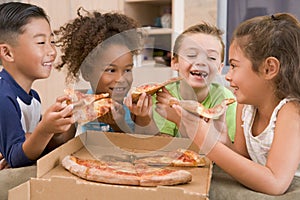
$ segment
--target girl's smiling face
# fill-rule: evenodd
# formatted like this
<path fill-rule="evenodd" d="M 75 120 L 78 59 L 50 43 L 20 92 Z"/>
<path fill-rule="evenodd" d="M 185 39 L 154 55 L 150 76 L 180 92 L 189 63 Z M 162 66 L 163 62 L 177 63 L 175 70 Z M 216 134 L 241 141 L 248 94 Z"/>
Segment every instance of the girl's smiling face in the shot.
<path fill-rule="evenodd" d="M 94 65 L 92 70 L 88 76 L 88 80 L 91 84 L 92 88 L 95 93 L 109 93 L 111 97 L 115 100 L 119 102 L 123 102 L 124 97 L 126 96 L 131 87 L 133 80 L 132 70 L 133 66 L 133 57 L 131 51 L 125 46 L 117 44 L 113 44 L 106 47 L 99 58 L 96 68 Z"/>
<path fill-rule="evenodd" d="M 184 77 L 188 84 L 195 89 L 204 88 L 213 80 L 218 72 L 220 72 L 223 66 L 221 59 L 222 46 L 219 39 L 216 37 L 211 35 L 200 33 L 191 33 L 186 35 L 182 41 L 181 46 L 178 53 L 178 57 L 175 57 L 172 63 L 172 68 L 178 71 L 180 76 Z"/>
<path fill-rule="evenodd" d="M 260 99 L 263 93 L 267 91 L 266 87 L 267 87 L 266 81 L 258 73 L 253 71 L 251 62 L 245 55 L 236 41 L 232 41 L 234 42 L 230 45 L 229 52 L 229 56 L 230 68 L 226 76 L 226 80 L 230 82 L 230 85 L 239 103 L 247 104 L 251 104 L 255 105 Z"/>

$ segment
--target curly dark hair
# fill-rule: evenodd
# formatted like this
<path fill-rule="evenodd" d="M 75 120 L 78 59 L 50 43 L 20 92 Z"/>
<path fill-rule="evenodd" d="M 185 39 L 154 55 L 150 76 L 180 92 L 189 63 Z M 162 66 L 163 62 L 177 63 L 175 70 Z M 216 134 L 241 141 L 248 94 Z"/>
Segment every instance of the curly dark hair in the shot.
<path fill-rule="evenodd" d="M 88 12 L 81 7 L 77 11 L 78 17 L 66 24 L 60 27 L 59 30 L 55 30 L 54 32 L 58 38 L 56 44 L 60 49 L 62 54 L 60 63 L 57 64 L 56 69 L 61 69 L 65 66 L 68 70 L 66 80 L 68 82 L 74 80 L 78 80 L 80 72 L 80 67 L 83 62 L 90 52 L 94 49 L 101 43 L 105 40 L 112 36 L 122 32 L 138 28 L 139 26 L 138 22 L 131 18 L 123 14 L 119 13 L 114 13 L 112 12 L 103 14 L 99 12 L 95 11 L 92 13 Z M 84 17 L 81 13 L 83 10 L 86 14 Z M 131 43 L 128 40 L 127 43 Z"/>

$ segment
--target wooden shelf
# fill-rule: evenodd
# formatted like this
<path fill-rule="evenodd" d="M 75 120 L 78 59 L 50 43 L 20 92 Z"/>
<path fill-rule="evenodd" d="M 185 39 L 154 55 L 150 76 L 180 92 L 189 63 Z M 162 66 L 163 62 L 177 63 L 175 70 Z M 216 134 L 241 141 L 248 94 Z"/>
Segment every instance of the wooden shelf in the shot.
<path fill-rule="evenodd" d="M 125 0 L 126 3 L 148 3 L 163 4 L 170 3 L 173 1 L 171 0 Z"/>
<path fill-rule="evenodd" d="M 168 34 L 172 34 L 172 29 L 170 28 L 159 28 L 147 27 L 143 27 L 143 31 L 144 30 L 150 35 L 159 35 Z"/>

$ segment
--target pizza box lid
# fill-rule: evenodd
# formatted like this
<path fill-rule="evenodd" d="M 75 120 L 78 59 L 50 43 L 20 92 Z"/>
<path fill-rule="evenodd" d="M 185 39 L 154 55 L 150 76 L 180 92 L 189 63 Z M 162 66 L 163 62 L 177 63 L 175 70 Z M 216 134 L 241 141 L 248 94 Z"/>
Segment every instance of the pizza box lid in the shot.
<path fill-rule="evenodd" d="M 212 162 L 207 159 L 207 164 L 205 167 L 189 168 L 184 168 L 192 173 L 194 179 L 188 184 L 170 186 L 144 187 L 117 185 L 98 183 L 84 180 L 70 173 L 60 164 L 62 159 L 67 155 L 71 154 L 87 158 L 95 158 L 106 154 L 121 155 L 125 153 L 135 153 L 135 155 L 144 155 L 145 153 L 161 151 L 168 151 L 180 148 L 184 148 L 198 151 L 198 148 L 189 139 L 183 138 L 175 138 L 118 133 L 113 133 L 89 131 L 74 138 L 37 161 L 37 178 L 33 178 L 29 181 L 9 191 L 9 200 L 20 199 L 53 199 L 55 193 L 55 199 L 98 199 L 101 195 L 107 199 L 149 199 L 169 199 L 171 196 L 174 199 L 208 199 L 210 185 L 212 173 Z"/>

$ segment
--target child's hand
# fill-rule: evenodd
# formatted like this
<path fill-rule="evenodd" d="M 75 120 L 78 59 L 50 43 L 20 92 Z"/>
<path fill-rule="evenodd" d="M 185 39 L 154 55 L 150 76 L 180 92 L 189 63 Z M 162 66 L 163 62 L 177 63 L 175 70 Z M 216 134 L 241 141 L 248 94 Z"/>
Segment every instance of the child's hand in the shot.
<path fill-rule="evenodd" d="M 150 116 L 151 111 L 152 107 L 152 98 L 151 96 L 146 94 L 147 93 L 142 93 L 142 94 L 139 98 L 138 102 L 136 104 L 132 103 L 132 100 L 131 95 L 130 95 L 124 99 L 124 104 L 129 108 L 130 112 L 137 116 L 146 117 L 146 116 Z"/>
<path fill-rule="evenodd" d="M 7 162 L 4 157 L 3 157 L 1 153 L 0 154 L 0 170 L 8 168 L 10 168 L 9 164 Z"/>
<path fill-rule="evenodd" d="M 156 110 L 160 115 L 168 120 L 173 122 L 177 124 L 177 126 L 180 121 L 180 116 L 174 109 L 170 107 L 169 102 L 170 99 L 173 98 L 173 97 L 166 88 L 163 88 L 162 91 L 157 92 L 157 97 Z"/>
<path fill-rule="evenodd" d="M 202 118 L 187 111 L 183 109 L 177 105 L 173 105 L 172 107 L 181 116 L 181 120 L 179 124 L 179 129 L 181 134 L 188 137 L 193 140 L 196 145 L 200 148 L 200 153 L 207 155 L 217 142 L 223 139 L 223 135 L 227 135 L 227 130 L 225 118 L 226 114 L 223 114 L 219 119 L 215 120 L 210 119 L 206 118 Z"/>
<path fill-rule="evenodd" d="M 56 99 L 56 103 L 49 108 L 48 108 L 44 114 L 40 123 L 40 125 L 44 133 L 48 133 L 49 134 L 65 132 L 68 130 L 75 121 L 72 117 L 73 104 L 67 105 L 64 102 L 71 99 L 66 95 L 59 97 Z"/>

